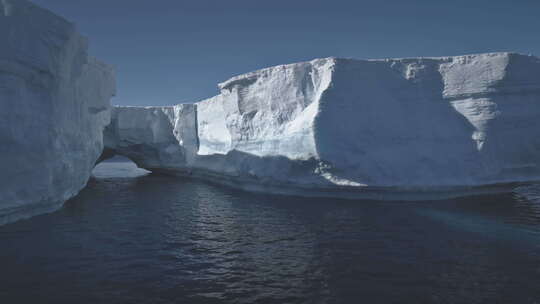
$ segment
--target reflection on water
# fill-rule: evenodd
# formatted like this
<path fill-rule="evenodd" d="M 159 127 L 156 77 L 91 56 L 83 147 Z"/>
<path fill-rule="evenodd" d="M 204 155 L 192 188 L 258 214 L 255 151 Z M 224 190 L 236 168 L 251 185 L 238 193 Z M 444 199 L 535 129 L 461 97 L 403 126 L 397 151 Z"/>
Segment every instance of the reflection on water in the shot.
<path fill-rule="evenodd" d="M 240 192 L 193 181 L 170 178 L 153 174 L 131 178 L 131 164 L 104 163 L 85 190 L 58 212 L 9 225 L 0 228 L 0 303 L 40 303 L 45 299 L 53 303 L 462 303 L 540 303 L 540 185 L 516 188 L 514 193 L 481 196 L 433 202 L 375 202 L 269 196 Z"/>

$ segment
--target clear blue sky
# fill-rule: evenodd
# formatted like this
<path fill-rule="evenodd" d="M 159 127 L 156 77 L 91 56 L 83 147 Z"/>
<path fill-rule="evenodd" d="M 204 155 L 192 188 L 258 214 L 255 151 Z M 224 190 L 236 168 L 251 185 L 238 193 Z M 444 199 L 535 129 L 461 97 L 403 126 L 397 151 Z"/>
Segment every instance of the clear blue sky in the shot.
<path fill-rule="evenodd" d="M 499 51 L 512 51 L 540 55 L 540 0 L 453 0 L 449 1 L 431 0 L 285 0 L 224 0 L 34 0 L 36 4 L 49 9 L 77 24 L 80 32 L 89 37 L 91 45 L 91 54 L 114 66 L 117 72 L 118 94 L 112 103 L 126 105 L 163 105 L 197 101 L 217 94 L 217 83 L 236 75 L 269 66 L 331 56 L 361 58 L 440 56 Z"/>

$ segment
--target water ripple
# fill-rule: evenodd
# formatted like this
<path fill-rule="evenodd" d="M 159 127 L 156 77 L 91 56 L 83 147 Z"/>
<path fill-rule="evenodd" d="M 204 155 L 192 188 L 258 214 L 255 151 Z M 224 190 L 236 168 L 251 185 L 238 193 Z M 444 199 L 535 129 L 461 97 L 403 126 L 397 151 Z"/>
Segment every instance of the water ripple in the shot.
<path fill-rule="evenodd" d="M 91 180 L 87 189 L 58 212 L 0 228 L 0 303 L 36 303 L 45 300 L 56 303 L 392 303 L 529 303 L 540 302 L 540 185 L 519 186 L 512 194 L 488 195 L 434 202 L 381 202 L 265 196 L 240 192 L 191 181 L 182 181 L 153 174 L 134 178 L 112 177 L 116 172 L 105 172 L 106 177 Z"/>

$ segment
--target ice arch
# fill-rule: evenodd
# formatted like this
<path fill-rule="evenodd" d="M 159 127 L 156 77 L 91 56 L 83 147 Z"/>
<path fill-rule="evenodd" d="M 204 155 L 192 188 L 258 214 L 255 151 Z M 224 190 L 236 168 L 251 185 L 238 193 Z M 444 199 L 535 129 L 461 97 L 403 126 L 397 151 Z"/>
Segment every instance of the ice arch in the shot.
<path fill-rule="evenodd" d="M 195 106 L 187 104 L 168 107 L 115 107 L 111 113 L 111 124 L 104 130 L 104 150 L 100 160 L 106 159 L 116 155 L 124 156 L 136 163 L 139 167 L 154 171 L 170 169 L 181 169 L 186 167 L 187 161 L 193 157 L 197 149 L 196 121 Z"/>
<path fill-rule="evenodd" d="M 540 61 L 537 57 L 508 53 L 493 53 L 455 57 L 369 60 L 328 58 L 268 68 L 235 77 L 219 85 L 221 94 L 194 104 L 166 107 L 116 107 L 112 113 L 112 122 L 105 133 L 106 151 L 127 156 L 143 168 L 193 176 L 245 189 L 295 194 L 362 197 L 366 193 L 382 191 L 415 192 L 427 190 L 443 191 L 504 183 L 540 180 Z"/>

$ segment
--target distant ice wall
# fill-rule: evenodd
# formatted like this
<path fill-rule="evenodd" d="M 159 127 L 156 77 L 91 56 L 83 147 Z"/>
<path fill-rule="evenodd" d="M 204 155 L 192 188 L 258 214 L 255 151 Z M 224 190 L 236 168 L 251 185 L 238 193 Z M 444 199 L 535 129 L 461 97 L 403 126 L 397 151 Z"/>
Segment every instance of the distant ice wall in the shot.
<path fill-rule="evenodd" d="M 235 77 L 219 85 L 222 94 L 192 105 L 181 105 L 169 108 L 116 108 L 111 130 L 115 130 L 111 142 L 126 142 L 125 134 L 129 134 L 131 143 L 145 142 L 144 146 L 137 145 L 144 155 L 135 160 L 145 168 L 195 176 L 238 187 L 264 191 L 339 196 L 343 193 L 352 193 L 353 198 L 371 190 L 410 191 L 478 186 L 540 179 L 540 61 L 537 57 L 508 53 L 493 53 L 457 57 L 367 60 L 329 58 L 269 68 Z M 168 138 L 156 145 L 147 137 L 150 131 L 157 138 Z M 178 108 L 190 108 L 187 114 L 178 115 Z M 177 134 L 188 134 L 189 140 L 179 138 Z M 126 149 L 118 149 L 119 153 L 127 154 Z"/>

